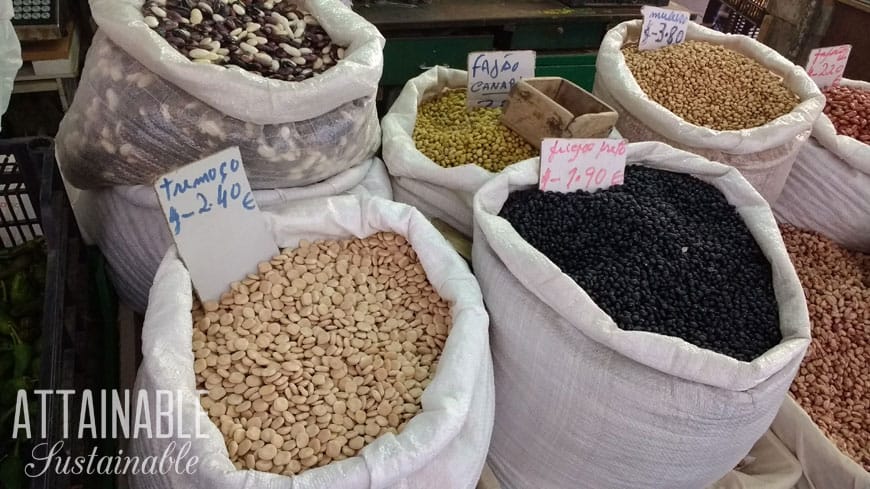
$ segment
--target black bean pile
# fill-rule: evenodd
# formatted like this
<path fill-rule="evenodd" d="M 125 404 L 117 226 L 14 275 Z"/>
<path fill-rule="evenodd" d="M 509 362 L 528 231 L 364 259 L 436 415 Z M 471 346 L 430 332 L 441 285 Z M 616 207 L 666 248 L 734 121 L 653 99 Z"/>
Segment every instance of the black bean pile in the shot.
<path fill-rule="evenodd" d="M 725 354 L 742 361 L 751 361 L 781 341 L 778 310 L 773 288 L 770 264 L 736 210 L 716 188 L 691 176 L 638 166 L 626 168 L 624 185 L 592 193 L 580 191 L 572 193 L 543 192 L 533 189 L 511 193 L 500 214 L 524 239 L 548 257 L 587 292 L 594 301 L 624 330 L 647 331 L 681 338 L 697 346 Z"/>
<path fill-rule="evenodd" d="M 301 81 L 316 75 L 335 65 L 344 55 L 344 48 L 334 45 L 328 35 L 315 18 L 288 0 L 146 0 L 141 8 L 145 23 L 183 54 L 196 63 L 224 65 L 234 65 L 267 77 L 288 81 Z"/>

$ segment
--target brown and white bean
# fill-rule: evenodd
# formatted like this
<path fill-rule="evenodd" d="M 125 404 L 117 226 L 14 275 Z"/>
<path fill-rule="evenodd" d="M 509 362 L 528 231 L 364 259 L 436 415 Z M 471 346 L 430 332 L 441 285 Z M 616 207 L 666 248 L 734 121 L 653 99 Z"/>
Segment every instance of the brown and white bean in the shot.
<path fill-rule="evenodd" d="M 335 65 L 344 56 L 344 48 L 335 45 L 328 34 L 312 15 L 288 0 L 205 0 L 197 2 L 193 0 L 148 0 L 142 5 L 143 22 L 195 63 L 223 65 L 234 65 L 267 77 L 288 81 L 301 81 L 319 74 Z"/>
<path fill-rule="evenodd" d="M 804 288 L 812 324 L 812 342 L 791 388 L 791 394 L 825 434 L 846 454 L 870 471 L 870 255 L 850 251 L 817 233 L 785 225 L 781 229 L 786 246 Z"/>
<path fill-rule="evenodd" d="M 401 235 L 380 232 L 365 239 L 303 243 L 259 265 L 258 272 L 233 285 L 220 301 L 194 305 L 193 344 L 197 385 L 209 392 L 200 403 L 223 434 L 230 457 L 237 469 L 251 469 L 289 475 L 356 455 L 362 448 L 385 433 L 398 433 L 421 408 L 421 396 L 433 375 L 451 325 L 450 305 L 434 291 L 410 244 Z"/>

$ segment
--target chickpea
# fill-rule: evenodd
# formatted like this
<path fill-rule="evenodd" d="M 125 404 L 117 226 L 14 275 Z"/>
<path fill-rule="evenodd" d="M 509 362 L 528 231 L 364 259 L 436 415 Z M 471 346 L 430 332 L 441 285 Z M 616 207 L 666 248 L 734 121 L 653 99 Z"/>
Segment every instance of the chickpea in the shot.
<path fill-rule="evenodd" d="M 800 102 L 799 98 L 784 85 L 782 79 L 754 60 L 722 46 L 700 41 L 689 41 L 650 51 L 638 51 L 637 45 L 626 45 L 621 49 L 627 64 L 639 86 L 650 98 L 687 122 L 717 130 L 737 130 L 758 127 L 792 111 Z"/>

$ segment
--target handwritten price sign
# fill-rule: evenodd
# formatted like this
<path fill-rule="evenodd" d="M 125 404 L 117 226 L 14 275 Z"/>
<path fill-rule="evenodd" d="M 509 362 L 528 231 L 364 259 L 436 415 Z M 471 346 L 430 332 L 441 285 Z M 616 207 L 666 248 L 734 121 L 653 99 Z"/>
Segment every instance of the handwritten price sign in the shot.
<path fill-rule="evenodd" d="M 507 99 L 511 89 L 520 79 L 535 77 L 535 51 L 505 51 L 473 52 L 468 55 L 468 72 L 467 103 L 469 108 L 484 107 L 501 107 Z"/>
<path fill-rule="evenodd" d="M 823 89 L 839 83 L 845 70 L 851 50 L 851 45 L 839 45 L 841 46 L 828 47 L 815 49 L 810 52 L 808 64 L 806 69 L 807 73 L 819 87 Z"/>
<path fill-rule="evenodd" d="M 567 139 L 553 138 L 543 140 L 540 169 L 539 189 L 543 191 L 554 191 L 566 193 L 579 190 L 594 191 L 623 183 L 626 158 L 626 140 L 610 139 Z"/>
<path fill-rule="evenodd" d="M 640 50 L 652 50 L 671 45 L 681 43 L 685 40 L 686 32 L 689 21 L 689 13 L 655 7 L 643 6 L 642 10 L 643 18 L 641 37 L 638 48 Z"/>
<path fill-rule="evenodd" d="M 154 184 L 165 217 L 180 254 L 190 272 L 192 280 L 201 300 L 218 300 L 230 283 L 256 270 L 258 263 L 269 260 L 278 250 L 253 197 L 238 148 L 233 147 L 161 176 Z"/>

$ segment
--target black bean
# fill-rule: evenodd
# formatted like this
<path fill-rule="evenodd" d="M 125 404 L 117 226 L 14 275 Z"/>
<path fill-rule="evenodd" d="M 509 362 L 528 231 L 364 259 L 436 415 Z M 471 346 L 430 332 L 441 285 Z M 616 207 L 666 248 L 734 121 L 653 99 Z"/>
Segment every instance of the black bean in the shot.
<path fill-rule="evenodd" d="M 694 345 L 728 355 L 739 360 L 751 361 L 781 341 L 777 302 L 774 294 L 770 264 L 740 216 L 716 188 L 691 176 L 638 166 L 631 166 L 626 169 L 624 185 L 592 193 L 580 191 L 572 193 L 542 192 L 536 189 L 515 192 L 510 195 L 500 213 L 525 240 L 548 257 L 589 294 L 592 299 L 624 330 L 644 331 L 679 337 Z"/>

